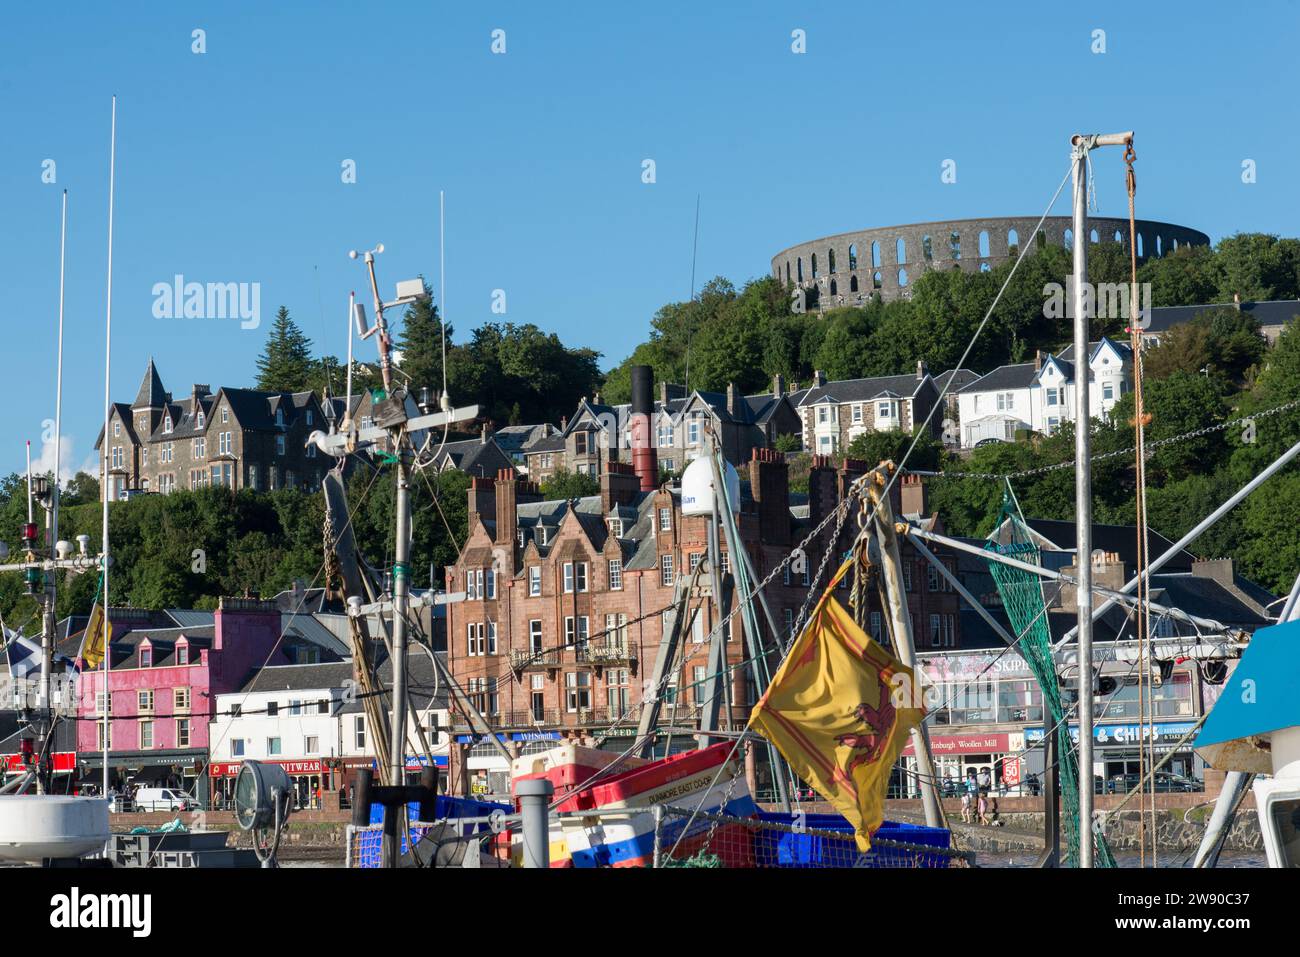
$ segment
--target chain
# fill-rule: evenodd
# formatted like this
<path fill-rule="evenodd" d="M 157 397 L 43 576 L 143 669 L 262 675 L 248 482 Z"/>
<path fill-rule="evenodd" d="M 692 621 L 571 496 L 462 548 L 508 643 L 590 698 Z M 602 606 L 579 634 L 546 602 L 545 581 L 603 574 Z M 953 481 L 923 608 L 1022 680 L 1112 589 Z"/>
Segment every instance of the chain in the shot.
<path fill-rule="evenodd" d="M 1153 442 L 1146 442 L 1144 446 L 1148 459 L 1152 450 L 1179 442 L 1189 440 L 1300 407 L 1300 399 L 1252 414 Z M 1011 480 L 1051 473 L 1058 470 L 1074 468 L 1074 460 L 1011 473 L 994 473 L 961 471 L 922 473 L 942 478 L 975 478 L 993 480 Z M 1091 456 L 1092 463 L 1118 457 L 1132 457 L 1138 450 L 1136 446 Z"/>

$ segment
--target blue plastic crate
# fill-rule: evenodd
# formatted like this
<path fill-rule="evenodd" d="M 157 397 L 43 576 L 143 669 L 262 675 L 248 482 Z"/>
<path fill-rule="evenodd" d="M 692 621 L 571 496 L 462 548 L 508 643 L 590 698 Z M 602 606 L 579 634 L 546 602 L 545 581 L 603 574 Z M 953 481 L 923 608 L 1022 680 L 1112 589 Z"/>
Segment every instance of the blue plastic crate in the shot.
<path fill-rule="evenodd" d="M 755 854 L 757 866 L 764 867 L 797 868 L 851 866 L 871 868 L 888 866 L 889 856 L 874 848 L 865 855 L 858 851 L 852 825 L 839 814 L 804 814 L 801 821 L 804 831 L 778 831 L 762 829 L 755 834 Z M 876 839 L 947 849 L 950 845 L 950 832 L 946 829 L 888 821 L 884 821 L 875 834 Z M 948 866 L 949 857 L 938 854 L 922 854 L 914 860 L 915 866 L 940 868 Z M 791 826 L 796 815 L 769 812 L 758 814 L 759 820 Z M 806 831 L 833 832 L 846 835 L 843 839 Z"/>

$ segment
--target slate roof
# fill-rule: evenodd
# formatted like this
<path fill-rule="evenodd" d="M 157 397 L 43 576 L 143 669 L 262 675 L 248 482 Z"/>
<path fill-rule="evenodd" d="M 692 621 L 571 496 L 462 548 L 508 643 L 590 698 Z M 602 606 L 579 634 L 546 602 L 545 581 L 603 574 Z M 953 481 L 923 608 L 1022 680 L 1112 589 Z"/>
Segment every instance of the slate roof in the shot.
<path fill-rule="evenodd" d="M 167 402 L 170 397 L 164 389 L 154 363 L 151 356 L 136 399 L 130 408 L 134 409 L 147 408 L 160 408 Z"/>
<path fill-rule="evenodd" d="M 559 430 L 554 426 L 548 423 L 537 425 L 524 425 L 508 426 L 497 430 L 491 434 L 491 438 L 496 441 L 499 447 L 508 454 L 523 453 L 535 442 L 551 436 L 559 434 Z"/>
<path fill-rule="evenodd" d="M 1002 365 L 959 390 L 963 393 L 977 393 L 1027 388 L 1031 386 L 1037 375 L 1034 362 Z"/>
<path fill-rule="evenodd" d="M 499 470 L 510 468 L 515 464 L 508 454 L 496 443 L 495 438 L 490 436 L 486 441 L 478 438 L 446 443 L 435 462 L 435 468 L 442 469 L 450 467 L 474 476 L 483 477 L 495 477 Z"/>
<path fill-rule="evenodd" d="M 565 447 L 565 440 L 562 434 L 557 434 L 537 439 L 521 450 L 526 454 L 563 451 Z"/>
<path fill-rule="evenodd" d="M 960 391 L 966 386 L 972 383 L 980 378 L 980 374 L 964 368 L 953 370 L 948 370 L 934 377 L 936 388 L 941 392 L 947 387 L 950 395 Z"/>
<path fill-rule="evenodd" d="M 800 407 L 812 405 L 825 400 L 837 403 L 868 401 L 880 397 L 900 398 L 914 396 L 925 380 L 918 379 L 915 374 L 863 378 L 828 382 L 823 386 L 809 388 L 799 403 Z"/>
<path fill-rule="evenodd" d="M 241 689 L 241 693 L 286 691 L 306 691 L 345 687 L 354 677 L 353 664 L 349 661 L 312 664 L 268 666 L 253 676 Z"/>
<path fill-rule="evenodd" d="M 1300 315 L 1300 300 L 1277 300 L 1258 302 L 1241 302 L 1240 310 L 1256 319 L 1262 327 L 1278 327 Z M 1158 333 L 1166 331 L 1174 326 L 1192 321 L 1198 314 L 1211 309 L 1234 308 L 1234 302 L 1183 306 L 1157 307 L 1151 308 L 1151 323 L 1145 332 Z"/>

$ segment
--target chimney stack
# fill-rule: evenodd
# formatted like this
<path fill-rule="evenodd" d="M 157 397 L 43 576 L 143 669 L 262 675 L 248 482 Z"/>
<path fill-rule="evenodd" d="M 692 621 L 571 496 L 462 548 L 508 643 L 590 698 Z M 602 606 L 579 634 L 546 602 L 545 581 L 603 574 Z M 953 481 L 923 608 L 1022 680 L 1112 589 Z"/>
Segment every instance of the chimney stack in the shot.
<path fill-rule="evenodd" d="M 927 367 L 925 361 L 922 359 L 918 359 L 916 367 L 916 377 L 918 381 L 924 380 L 927 374 Z"/>
<path fill-rule="evenodd" d="M 826 380 L 824 373 L 820 370 L 815 370 L 813 374 L 812 385 L 815 388 L 820 388 L 825 386 Z"/>
<path fill-rule="evenodd" d="M 772 393 L 774 397 L 778 399 L 782 397 L 785 391 L 784 384 L 784 378 L 780 373 L 776 373 L 773 378 Z"/>
<path fill-rule="evenodd" d="M 905 472 L 900 479 L 900 510 L 903 515 L 917 515 L 923 517 L 929 516 L 927 487 L 924 477 Z"/>
<path fill-rule="evenodd" d="M 659 383 L 659 404 L 666 410 L 669 399 L 668 392 L 668 384 L 666 380 Z"/>
<path fill-rule="evenodd" d="M 818 526 L 831 512 L 837 505 L 835 490 L 835 470 L 828 455 L 814 454 L 811 460 L 808 482 L 809 519 L 813 527 Z"/>
<path fill-rule="evenodd" d="M 481 443 L 486 445 L 490 432 L 488 422 L 484 422 L 481 427 Z"/>
<path fill-rule="evenodd" d="M 649 366 L 639 365 L 631 367 L 631 396 L 630 421 L 632 462 L 635 473 L 639 479 L 641 491 L 652 491 L 658 486 L 658 469 L 657 454 L 653 441 L 651 426 L 654 413 L 653 392 L 653 371 Z M 666 384 L 661 384 L 666 397 Z"/>
<path fill-rule="evenodd" d="M 1043 360 L 1043 354 L 1041 350 L 1035 350 L 1035 371 L 1041 371 Z"/>
<path fill-rule="evenodd" d="M 602 515 L 607 517 L 616 506 L 630 503 L 634 500 L 640 489 L 640 480 L 633 466 L 619 462 L 610 462 L 600 478 L 600 488 Z"/>
<path fill-rule="evenodd" d="M 733 381 L 727 384 L 726 397 L 726 405 L 728 413 L 734 418 L 739 417 L 738 408 L 738 391 Z"/>
<path fill-rule="evenodd" d="M 751 493 L 757 505 L 760 541 L 776 545 L 791 545 L 791 517 L 789 509 L 789 487 L 788 468 L 783 454 L 776 450 L 754 447 L 749 467 Z"/>
<path fill-rule="evenodd" d="M 468 516 L 477 515 L 482 519 L 495 519 L 496 515 L 495 496 L 495 483 L 491 478 L 471 477 L 467 492 L 468 498 Z"/>
<path fill-rule="evenodd" d="M 1239 292 L 1234 292 L 1233 299 L 1234 306 L 1239 312 L 1241 308 L 1241 298 Z"/>

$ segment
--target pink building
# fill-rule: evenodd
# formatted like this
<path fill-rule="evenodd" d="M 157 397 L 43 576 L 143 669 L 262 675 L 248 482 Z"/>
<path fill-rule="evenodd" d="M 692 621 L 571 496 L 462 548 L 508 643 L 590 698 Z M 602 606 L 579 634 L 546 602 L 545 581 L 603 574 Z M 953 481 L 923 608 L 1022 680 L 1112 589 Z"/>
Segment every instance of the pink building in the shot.
<path fill-rule="evenodd" d="M 282 614 L 275 601 L 222 597 L 212 624 L 193 627 L 136 628 L 112 638 L 108 704 L 110 765 L 114 782 L 155 783 L 184 788 L 204 800 L 206 796 L 209 731 L 216 695 L 239 690 L 255 670 L 265 665 L 294 664 L 299 660 L 299 643 L 290 639 L 282 640 Z M 102 768 L 104 724 L 103 672 L 85 671 L 78 678 L 77 760 L 88 768 Z"/>

